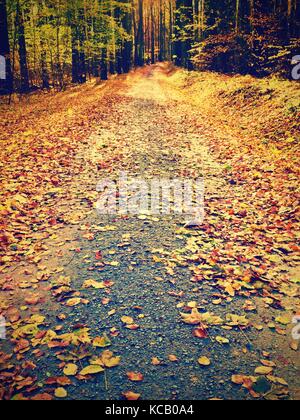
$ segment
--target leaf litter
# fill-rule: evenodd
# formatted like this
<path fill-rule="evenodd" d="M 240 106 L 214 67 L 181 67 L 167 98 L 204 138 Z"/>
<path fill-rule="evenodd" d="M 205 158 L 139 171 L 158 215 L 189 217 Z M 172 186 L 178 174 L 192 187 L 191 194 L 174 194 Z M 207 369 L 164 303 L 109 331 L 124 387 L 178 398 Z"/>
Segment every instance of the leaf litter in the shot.
<path fill-rule="evenodd" d="M 77 115 L 76 121 L 67 117 L 68 93 L 61 97 L 59 107 L 54 97 L 40 106 L 60 110 L 44 120 L 36 117 L 34 129 L 28 130 L 32 120 L 26 115 L 22 124 L 11 124 L 1 151 L 1 162 L 10 162 L 2 166 L 0 222 L 1 248 L 0 286 L 2 297 L 0 311 L 8 321 L 9 346 L 0 351 L 0 399 L 38 399 L 69 398 L 66 388 L 76 382 L 102 375 L 106 381 L 106 370 L 122 368 L 123 357 L 103 348 L 114 347 L 114 340 L 127 334 L 137 334 L 143 327 L 143 317 L 137 317 L 134 308 L 110 307 L 118 283 L 113 275 L 121 270 L 122 261 L 117 258 L 122 249 L 129 250 L 136 238 L 134 233 L 123 233 L 115 247 L 108 252 L 101 248 L 102 235 L 118 235 L 116 223 L 88 223 L 97 196 L 82 167 L 92 162 L 85 139 L 97 129 L 99 119 L 109 119 L 108 111 L 113 101 L 127 102 L 128 98 L 119 97 L 104 98 L 97 88 L 72 106 Z M 201 130 L 208 148 L 218 165 L 208 161 L 209 170 L 218 174 L 207 188 L 207 214 L 203 224 L 194 230 L 177 226 L 172 235 L 183 243 L 183 247 L 170 249 L 151 247 L 152 264 L 163 267 L 162 273 L 153 277 L 157 283 L 166 283 L 171 300 L 179 311 L 175 321 L 184 328 L 191 328 L 190 341 L 184 344 L 188 346 L 203 342 L 209 356 L 194 357 L 193 363 L 202 365 L 204 374 L 215 367 L 214 355 L 218 348 L 229 348 L 229 352 L 254 356 L 255 340 L 267 331 L 272 341 L 288 336 L 290 324 L 299 304 L 299 248 L 297 244 L 299 228 L 297 201 L 298 170 L 294 150 L 278 145 L 269 151 L 251 137 L 237 143 L 228 117 L 225 129 L 228 135 L 224 137 L 224 124 L 216 123 L 214 131 L 200 123 L 202 110 L 193 111 L 183 101 L 179 106 L 182 113 L 189 116 L 190 132 Z M 262 339 L 256 367 L 246 374 L 237 371 L 232 378 L 228 375 L 223 381 L 246 389 L 253 398 L 280 399 L 290 398 L 288 378 L 281 378 L 276 371 L 284 371 L 285 361 L 262 358 L 266 344 Z M 106 333 L 97 328 L 75 323 L 73 313 L 88 311 L 96 295 L 99 305 L 108 306 L 106 314 L 112 319 Z M 130 150 L 116 151 L 112 143 L 98 163 L 102 175 L 110 173 L 113 162 L 128 168 L 132 163 Z M 181 165 L 196 173 L 203 172 L 203 167 L 195 162 L 201 151 L 192 143 L 189 148 L 180 148 Z M 67 269 L 78 258 L 83 258 L 89 268 L 89 275 L 78 282 Z M 167 363 L 181 364 L 184 358 L 166 354 L 152 357 L 152 369 L 159 369 Z M 38 368 L 40 358 L 48 361 L 49 351 L 59 374 L 41 375 Z M 144 383 L 144 374 L 134 370 L 123 373 L 131 382 Z M 180 284 L 180 273 L 188 268 L 190 277 L 189 291 Z M 161 219 L 142 214 L 138 219 L 140 223 L 158 224 Z M 125 390 L 122 395 L 129 400 L 137 400 L 143 394 Z M 71 180 L 75 176 L 84 176 L 81 188 Z M 131 255 L 130 271 L 136 270 L 136 255 Z M 296 352 L 299 345 L 290 339 L 289 350 Z M 104 105 L 98 109 L 94 105 L 100 95 Z M 235 344 L 237 335 L 241 337 L 244 347 Z M 74 239 L 74 231 L 81 234 L 82 242 Z M 186 294 L 193 299 L 187 304 L 182 301 Z M 177 115 L 171 118 L 178 129 Z M 170 83 L 181 83 L 173 77 Z M 31 104 L 23 111 L 30 113 Z M 83 250 L 83 241 L 90 244 Z M 208 115 L 216 121 L 219 116 Z M 235 371 L 244 367 L 232 366 Z"/>

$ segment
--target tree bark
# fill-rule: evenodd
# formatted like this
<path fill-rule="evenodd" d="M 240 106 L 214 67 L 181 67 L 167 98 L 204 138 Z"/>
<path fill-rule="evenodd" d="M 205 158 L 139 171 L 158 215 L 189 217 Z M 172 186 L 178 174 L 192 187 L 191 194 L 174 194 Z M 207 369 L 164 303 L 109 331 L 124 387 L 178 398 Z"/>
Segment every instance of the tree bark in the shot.
<path fill-rule="evenodd" d="M 137 52 L 137 58 L 136 65 L 139 66 L 143 66 L 144 64 L 145 47 L 144 38 L 144 15 L 143 0 L 138 0 L 138 14 L 139 22 L 138 20 L 137 41 L 137 46 L 136 44 Z"/>
<path fill-rule="evenodd" d="M 28 92 L 30 88 L 29 83 L 29 77 L 27 59 L 26 41 L 25 36 L 25 32 L 23 14 L 22 9 L 21 11 L 19 0 L 16 6 L 16 25 L 18 33 L 19 58 L 20 64 L 20 92 L 24 93 Z"/>
<path fill-rule="evenodd" d="M 2 65 L 4 66 L 5 78 L 0 80 L 0 93 L 3 94 L 11 93 L 13 89 L 13 79 L 11 65 L 10 47 L 9 43 L 8 26 L 7 15 L 6 0 L 0 0 L 0 40 L 1 38 L 0 47 L 0 55 L 5 58 L 2 58 Z"/>
<path fill-rule="evenodd" d="M 127 73 L 131 70 L 132 66 L 133 54 L 133 13 L 131 0 L 123 1 L 128 5 L 124 13 L 124 16 L 122 20 L 122 25 L 128 35 L 128 39 L 124 41 L 122 49 L 122 63 L 123 73 Z"/>

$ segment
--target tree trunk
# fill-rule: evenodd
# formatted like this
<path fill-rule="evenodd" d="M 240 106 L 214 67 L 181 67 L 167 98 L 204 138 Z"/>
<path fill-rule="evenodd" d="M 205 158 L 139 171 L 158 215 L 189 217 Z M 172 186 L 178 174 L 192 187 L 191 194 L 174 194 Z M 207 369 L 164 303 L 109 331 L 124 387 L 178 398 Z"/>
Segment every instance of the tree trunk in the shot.
<path fill-rule="evenodd" d="M 235 22 L 236 20 L 235 29 L 236 35 L 240 34 L 239 33 L 239 28 L 240 12 L 240 0 L 236 0 L 236 17 Z"/>
<path fill-rule="evenodd" d="M 124 16 L 122 20 L 122 25 L 124 29 L 128 35 L 128 39 L 125 40 L 123 45 L 122 52 L 122 63 L 123 73 L 127 73 L 131 70 L 132 66 L 133 50 L 133 39 L 132 35 L 133 27 L 133 12 L 131 2 L 131 0 L 127 0 L 127 2 L 123 1 L 127 4 L 127 8 L 124 14 Z"/>
<path fill-rule="evenodd" d="M 28 92 L 30 88 L 29 85 L 29 77 L 27 59 L 27 55 L 25 35 L 24 22 L 22 10 L 21 10 L 19 1 L 17 1 L 16 12 L 16 25 L 18 33 L 19 58 L 20 64 L 20 92 L 24 93 Z"/>
<path fill-rule="evenodd" d="M 47 60 L 46 45 L 43 38 L 43 33 L 41 36 L 40 46 L 41 50 L 41 57 L 40 64 L 41 68 L 42 88 L 43 89 L 48 89 L 50 88 L 50 84 L 48 71 L 47 66 Z"/>
<path fill-rule="evenodd" d="M 71 28 L 72 48 L 72 84 L 73 82 L 75 84 L 79 82 L 79 59 L 78 40 L 77 27 L 73 24 L 71 24 Z"/>
<path fill-rule="evenodd" d="M 0 47 L 0 54 L 3 58 L 1 60 L 1 65 L 4 67 L 1 69 L 3 72 L 2 76 L 0 79 L 0 93 L 2 94 L 11 93 L 13 89 L 13 80 L 11 66 L 10 47 L 9 42 L 7 17 L 6 0 L 0 0 L 0 40 L 1 38 Z"/>
<path fill-rule="evenodd" d="M 139 17 L 137 36 L 137 46 L 136 44 L 137 52 L 137 60 L 136 65 L 139 66 L 143 66 L 144 64 L 144 54 L 145 50 L 144 37 L 144 17 L 143 0 L 138 0 L 138 19 Z"/>
<path fill-rule="evenodd" d="M 107 54 L 107 50 L 106 48 L 102 48 L 101 57 L 101 67 L 100 76 L 101 80 L 108 80 L 108 71 Z"/>
<path fill-rule="evenodd" d="M 151 8 L 150 12 L 151 16 L 151 63 L 154 64 L 155 64 L 156 59 L 155 54 L 155 23 L 154 10 L 154 6 L 152 1 L 151 4 Z"/>

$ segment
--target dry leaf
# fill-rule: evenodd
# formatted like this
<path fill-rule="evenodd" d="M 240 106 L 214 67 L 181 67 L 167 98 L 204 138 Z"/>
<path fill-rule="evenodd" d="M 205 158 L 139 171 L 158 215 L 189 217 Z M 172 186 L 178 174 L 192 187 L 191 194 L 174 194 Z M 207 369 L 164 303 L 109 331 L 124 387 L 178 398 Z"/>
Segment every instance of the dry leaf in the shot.
<path fill-rule="evenodd" d="M 144 376 L 140 373 L 134 372 L 128 372 L 127 375 L 128 379 L 134 382 L 139 382 L 144 380 Z"/>
<path fill-rule="evenodd" d="M 57 388 L 55 391 L 55 397 L 60 398 L 66 398 L 68 395 L 67 391 L 63 388 Z"/>
<path fill-rule="evenodd" d="M 64 369 L 63 371 L 66 376 L 76 376 L 76 375 L 78 371 L 78 366 L 74 364 L 67 364 Z"/>
<path fill-rule="evenodd" d="M 205 357 L 201 357 L 198 359 L 198 363 L 202 366 L 210 366 L 211 364 L 211 363 L 210 359 L 204 356 Z"/>
<path fill-rule="evenodd" d="M 141 395 L 142 394 L 138 394 L 131 391 L 129 391 L 122 394 L 128 401 L 135 401 L 140 399 Z"/>
<path fill-rule="evenodd" d="M 93 365 L 89 365 L 91 366 L 88 366 L 82 370 L 81 370 L 80 374 L 81 376 L 85 376 L 92 375 L 104 372 L 104 368 L 101 366 Z"/>

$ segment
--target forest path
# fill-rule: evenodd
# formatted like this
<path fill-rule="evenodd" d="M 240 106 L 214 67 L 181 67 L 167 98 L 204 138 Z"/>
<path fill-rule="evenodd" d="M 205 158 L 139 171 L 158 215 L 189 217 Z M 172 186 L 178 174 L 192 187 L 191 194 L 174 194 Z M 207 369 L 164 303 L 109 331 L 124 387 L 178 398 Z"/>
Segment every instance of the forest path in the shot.
<path fill-rule="evenodd" d="M 223 166 L 211 150 L 211 142 L 217 143 L 218 139 L 209 121 L 174 82 L 168 65 L 163 64 L 144 68 L 89 90 L 87 98 L 73 91 L 73 96 L 92 107 L 83 120 L 92 128 L 84 142 L 78 143 L 77 153 L 73 156 L 69 174 L 65 178 L 68 188 L 61 191 L 51 191 L 48 200 L 53 216 L 45 231 L 33 238 L 34 252 L 28 254 L 28 261 L 12 265 L 3 271 L 4 287 L 8 278 L 18 286 L 14 290 L 2 288 L 3 301 L 9 308 L 18 308 L 22 321 L 16 320 L 16 312 L 12 311 L 14 345 L 21 362 L 14 361 L 16 376 L 23 357 L 37 366 L 23 366 L 25 385 L 19 388 L 16 381 L 10 384 L 12 395 L 22 392 L 27 398 L 39 392 L 52 396 L 55 388 L 62 384 L 67 388 L 69 399 L 120 399 L 128 390 L 140 394 L 142 399 L 246 399 L 270 393 L 272 398 L 288 395 L 287 386 L 282 384 L 281 376 L 290 383 L 291 393 L 297 393 L 299 365 L 289 339 L 277 322 L 276 344 L 274 344 L 274 329 L 267 326 L 279 315 L 278 308 L 287 308 L 284 315 L 293 313 L 297 292 L 282 296 L 277 294 L 286 281 L 276 284 L 276 273 L 290 271 L 285 261 L 268 261 L 264 251 L 272 239 L 261 236 L 255 245 L 251 237 L 248 216 L 256 214 L 261 202 L 249 202 L 250 191 L 246 185 L 227 177 Z M 199 230 L 185 230 L 186 217 L 172 213 L 165 215 L 146 213 L 122 216 L 96 214 L 95 205 L 99 197 L 95 187 L 100 181 L 117 182 L 121 174 L 141 178 L 147 182 L 170 178 L 205 179 L 205 202 L 207 213 L 203 225 Z M 70 385 L 63 379 L 65 364 L 76 364 L 78 372 L 92 363 L 99 365 L 103 360 L 90 360 L 105 351 L 105 346 L 122 360 L 112 359 L 106 364 L 118 366 L 92 376 L 70 376 Z M 254 393 L 251 383 L 256 368 L 263 364 L 270 374 L 267 381 L 263 372 L 255 376 L 260 380 Z M 22 327 L 36 323 L 34 331 L 24 335 Z M 210 366 L 203 366 L 197 361 L 202 357 L 210 358 Z M 251 391 L 232 382 L 233 374 L 240 375 L 234 382 L 245 383 Z M 193 309 L 194 317 L 188 317 L 185 324 L 180 313 L 190 314 Z M 11 343 L 4 342 L 3 351 L 11 352 Z M 76 139 L 74 125 L 68 135 Z M 33 313 L 43 316 L 38 320 L 30 318 Z M 201 320 L 201 327 L 192 334 L 195 327 Z M 131 371 L 141 374 L 132 379 Z M 258 282 L 260 272 L 264 283 Z M 64 96 L 64 108 L 69 100 Z"/>

